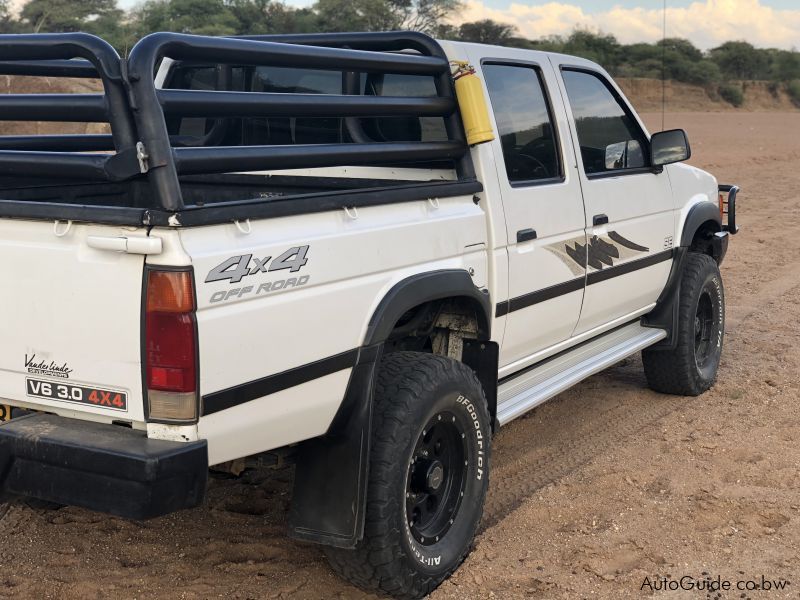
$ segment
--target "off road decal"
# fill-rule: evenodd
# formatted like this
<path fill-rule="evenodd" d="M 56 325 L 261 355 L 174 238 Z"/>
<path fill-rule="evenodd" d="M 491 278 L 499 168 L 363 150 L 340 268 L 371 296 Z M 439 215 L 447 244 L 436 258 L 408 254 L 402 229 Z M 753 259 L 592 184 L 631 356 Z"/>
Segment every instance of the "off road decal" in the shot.
<path fill-rule="evenodd" d="M 308 262 L 308 245 L 290 248 L 275 258 L 268 256 L 261 258 L 251 254 L 232 256 L 210 270 L 204 282 L 227 281 L 231 284 L 240 283 L 246 277 L 272 273 L 284 270 L 295 273 L 301 270 Z M 252 285 L 242 285 L 214 292 L 209 299 L 209 303 L 218 303 L 247 297 L 260 295 L 281 290 L 304 286 L 310 279 L 310 275 L 299 275 L 295 277 L 287 277 L 259 283 L 256 279 Z"/>
<path fill-rule="evenodd" d="M 624 261 L 649 252 L 649 248 L 638 244 L 627 239 L 614 230 L 605 235 L 599 236 L 593 235 L 586 244 L 583 236 L 544 247 L 549 251 L 557 256 L 571 271 L 574 275 L 579 276 L 583 274 L 585 269 L 590 268 L 598 270 L 613 266 L 620 261 Z"/>
<path fill-rule="evenodd" d="M 127 394 L 121 391 L 111 390 L 94 387 L 26 378 L 26 395 L 38 398 L 96 406 L 119 411 L 127 411 Z"/>

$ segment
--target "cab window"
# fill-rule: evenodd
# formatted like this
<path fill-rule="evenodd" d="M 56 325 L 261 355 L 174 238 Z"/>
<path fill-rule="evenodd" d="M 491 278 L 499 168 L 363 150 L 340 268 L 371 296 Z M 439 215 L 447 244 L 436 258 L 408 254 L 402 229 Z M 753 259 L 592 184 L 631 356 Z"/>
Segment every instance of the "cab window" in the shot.
<path fill-rule="evenodd" d="M 600 75 L 585 71 L 565 69 L 562 73 L 575 124 L 584 170 L 587 175 L 594 175 L 642 168 L 648 165 L 647 149 L 648 145 L 646 137 L 636 121 L 607 83 Z"/>
<path fill-rule="evenodd" d="M 561 177 L 560 161 L 551 111 L 546 98 L 540 73 L 535 67 L 503 64 L 484 64 L 482 68 L 500 139 L 507 176 L 512 184 L 536 183 Z"/>

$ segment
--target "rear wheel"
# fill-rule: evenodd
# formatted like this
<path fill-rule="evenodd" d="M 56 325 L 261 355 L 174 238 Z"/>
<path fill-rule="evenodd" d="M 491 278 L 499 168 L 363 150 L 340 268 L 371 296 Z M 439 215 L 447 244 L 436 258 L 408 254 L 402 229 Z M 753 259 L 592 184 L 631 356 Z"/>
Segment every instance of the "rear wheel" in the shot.
<path fill-rule="evenodd" d="M 365 534 L 354 550 L 326 548 L 330 564 L 339 575 L 362 588 L 404 598 L 420 598 L 429 593 L 454 571 L 467 555 L 482 514 L 489 473 L 490 420 L 482 387 L 471 369 L 457 361 L 425 353 L 398 352 L 387 355 L 381 363 L 375 392 Z"/>
<path fill-rule="evenodd" d="M 671 350 L 647 350 L 642 353 L 644 367 L 649 386 L 657 392 L 695 396 L 707 391 L 714 384 L 720 362 L 724 335 L 724 320 L 725 310 L 723 285 L 718 266 L 709 255 L 690 253 L 687 258 L 680 285 L 679 316 L 677 324 L 677 346 Z"/>

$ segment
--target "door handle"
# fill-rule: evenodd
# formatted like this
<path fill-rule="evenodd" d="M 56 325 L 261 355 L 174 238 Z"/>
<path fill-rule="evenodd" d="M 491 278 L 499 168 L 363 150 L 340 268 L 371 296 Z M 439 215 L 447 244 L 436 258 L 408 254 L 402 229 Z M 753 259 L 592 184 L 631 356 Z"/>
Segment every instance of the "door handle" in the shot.
<path fill-rule="evenodd" d="M 162 251 L 162 239 L 154 236 L 149 237 L 139 236 L 124 237 L 102 236 L 95 236 L 91 235 L 87 237 L 87 245 L 94 249 L 133 254 L 140 254 L 147 255 L 160 254 Z"/>
<path fill-rule="evenodd" d="M 523 242 L 537 239 L 537 234 L 535 230 L 530 228 L 526 228 L 528 229 L 519 230 L 516 235 L 517 239 L 517 243 L 521 243 Z"/>
<path fill-rule="evenodd" d="M 609 219 L 607 215 L 605 214 L 598 214 L 593 217 L 593 226 L 598 226 L 602 225 L 607 224 L 609 223 Z"/>

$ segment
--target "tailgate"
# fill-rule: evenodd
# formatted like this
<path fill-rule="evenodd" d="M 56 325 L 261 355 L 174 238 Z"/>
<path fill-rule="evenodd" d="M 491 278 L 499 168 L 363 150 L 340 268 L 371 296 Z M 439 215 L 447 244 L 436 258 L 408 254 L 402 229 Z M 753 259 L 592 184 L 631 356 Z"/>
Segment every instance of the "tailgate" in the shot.
<path fill-rule="evenodd" d="M 66 414 L 77 412 L 104 420 L 143 421 L 140 328 L 144 255 L 90 248 L 90 235 L 94 246 L 128 236 L 145 237 L 146 231 L 123 227 L 0 219 L 0 261 L 4 283 L 0 295 L 0 402 Z"/>

